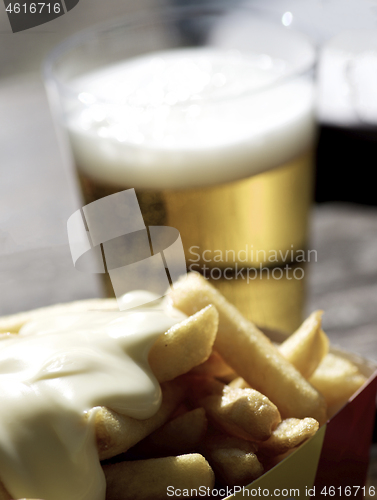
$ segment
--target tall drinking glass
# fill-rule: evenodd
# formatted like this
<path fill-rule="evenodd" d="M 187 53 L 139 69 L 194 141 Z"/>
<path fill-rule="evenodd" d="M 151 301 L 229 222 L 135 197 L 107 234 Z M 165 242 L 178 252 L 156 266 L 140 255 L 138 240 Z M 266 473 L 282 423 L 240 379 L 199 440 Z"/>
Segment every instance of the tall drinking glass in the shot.
<path fill-rule="evenodd" d="M 165 225 L 177 228 L 181 233 L 188 269 L 204 274 L 248 317 L 261 325 L 291 331 L 301 322 L 306 261 L 316 258 L 307 248 L 308 217 L 312 196 L 312 156 L 315 133 L 313 110 L 313 79 L 314 49 L 304 37 L 282 26 L 269 24 L 247 8 L 230 9 L 214 5 L 158 9 L 107 25 L 93 28 L 70 39 L 54 50 L 45 64 L 45 76 L 52 105 L 61 127 L 68 138 L 76 171 L 86 204 L 130 187 L 135 189 L 146 225 Z"/>

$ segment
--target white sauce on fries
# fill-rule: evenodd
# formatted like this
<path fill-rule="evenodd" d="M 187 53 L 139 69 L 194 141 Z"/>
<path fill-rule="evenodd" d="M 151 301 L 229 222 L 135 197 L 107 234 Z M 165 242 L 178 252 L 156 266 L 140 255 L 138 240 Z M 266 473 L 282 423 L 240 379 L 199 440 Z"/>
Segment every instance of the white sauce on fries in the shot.
<path fill-rule="evenodd" d="M 160 306 L 135 309 L 129 312 L 94 311 L 48 318 L 30 322 L 23 326 L 19 333 L 0 343 L 0 386 L 1 400 L 0 423 L 0 468 L 1 480 L 14 498 L 31 497 L 49 500 L 103 500 L 105 496 L 105 479 L 100 465 L 96 446 L 93 419 L 85 419 L 85 412 L 97 406 L 104 406 L 134 418 L 145 419 L 155 414 L 161 403 L 160 387 L 149 367 L 147 359 L 149 350 L 158 336 L 186 317 L 183 313 Z"/>

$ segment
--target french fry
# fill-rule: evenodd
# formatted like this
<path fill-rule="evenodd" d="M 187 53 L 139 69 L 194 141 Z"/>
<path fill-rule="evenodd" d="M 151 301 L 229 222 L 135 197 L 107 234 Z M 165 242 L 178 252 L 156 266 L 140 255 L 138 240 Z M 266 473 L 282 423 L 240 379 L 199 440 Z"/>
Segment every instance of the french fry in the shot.
<path fill-rule="evenodd" d="M 116 299 L 87 299 L 68 303 L 58 304 L 41 308 L 19 313 L 13 315 L 5 316 L 0 319 L 0 333 L 18 333 L 21 328 L 25 323 L 57 315 L 72 314 L 84 312 L 92 310 L 118 310 Z"/>
<path fill-rule="evenodd" d="M 329 341 L 327 336 L 321 328 L 321 321 L 322 311 L 314 311 L 305 321 L 298 330 L 279 346 L 280 351 L 301 373 L 305 378 L 309 378 L 308 374 L 313 372 L 327 353 L 329 346 Z M 231 388 L 244 388 L 249 386 L 245 380 L 240 376 L 228 383 Z"/>
<path fill-rule="evenodd" d="M 222 483 L 232 487 L 236 485 L 243 486 L 248 484 L 263 474 L 263 467 L 255 454 L 256 447 L 253 443 L 238 438 L 221 435 L 210 435 L 206 437 L 203 446 L 203 452 L 214 470 L 217 478 Z"/>
<path fill-rule="evenodd" d="M 167 498 L 168 486 L 173 491 L 177 489 L 191 491 L 191 497 L 200 495 L 194 491 L 199 492 L 199 487 L 212 489 L 214 485 L 214 474 L 208 463 L 202 455 L 196 454 L 189 454 L 175 457 L 168 457 L 119 463 L 103 467 L 105 474 L 107 486 L 106 493 L 106 500 L 163 500 Z"/>
<path fill-rule="evenodd" d="M 315 434 L 319 427 L 318 423 L 315 419 L 309 418 L 302 419 L 290 418 L 280 422 L 268 440 L 258 444 L 258 450 L 266 455 L 273 456 L 284 454 L 289 450 L 298 446 Z"/>
<path fill-rule="evenodd" d="M 207 427 L 207 420 L 205 411 L 202 407 L 187 412 L 171 420 L 148 436 L 131 450 L 137 456 L 142 456 L 147 457 L 173 455 L 181 455 L 192 451 L 198 448 L 206 433 Z"/>
<path fill-rule="evenodd" d="M 187 375 L 181 377 L 182 383 L 186 384 L 188 392 L 188 398 L 191 403 L 197 406 L 201 406 L 197 403 L 202 399 L 208 396 L 217 395 L 222 396 L 225 385 L 224 383 L 212 377 L 209 377 L 192 374 L 190 371 Z"/>
<path fill-rule="evenodd" d="M 169 295 L 173 305 L 187 314 L 192 314 L 212 303 L 219 312 L 219 326 L 214 347 L 229 365 L 254 388 L 267 396 L 278 408 L 284 418 L 294 417 L 298 418 L 313 417 L 322 424 L 326 421 L 326 404 L 324 399 L 282 355 L 263 333 L 258 330 L 254 324 L 246 320 L 237 309 L 233 306 L 214 288 L 202 277 L 196 273 L 192 273 L 183 280 L 176 283 Z"/>
<path fill-rule="evenodd" d="M 234 389 L 239 389 L 250 388 L 249 384 L 241 377 L 238 377 L 234 379 L 228 384 L 229 386 L 230 387 Z"/>
<path fill-rule="evenodd" d="M 185 389 L 179 382 L 174 380 L 161 385 L 162 393 L 162 403 L 160 408 L 154 416 L 144 420 L 139 420 L 119 414 L 104 407 L 94 408 L 88 412 L 88 419 L 93 416 L 99 455 L 101 460 L 109 458 L 126 451 L 162 425 L 167 421 L 183 400 L 185 393 Z"/>
<path fill-rule="evenodd" d="M 281 420 L 279 412 L 275 405 L 265 396 L 258 392 L 252 389 L 235 389 L 216 381 L 199 377 L 190 377 L 191 385 L 197 388 L 191 392 L 191 396 L 198 406 L 202 406 L 205 410 L 210 421 L 216 426 L 234 436 L 253 441 L 260 441 L 268 439 L 274 429 Z"/>
<path fill-rule="evenodd" d="M 208 306 L 197 313 L 174 326 L 159 337 L 152 347 L 149 354 L 149 363 L 152 370 L 159 382 L 171 380 L 182 374 L 186 373 L 196 366 L 206 361 L 211 353 L 213 344 L 216 336 L 218 325 L 218 314 L 214 306 Z"/>
<path fill-rule="evenodd" d="M 320 391 L 324 396 L 329 407 L 332 406 L 338 406 L 346 403 L 349 398 L 366 382 L 366 378 L 361 374 L 356 366 L 352 362 L 331 353 L 328 353 L 310 379 L 310 383 Z"/>
<path fill-rule="evenodd" d="M 280 420 L 280 416 L 276 406 L 268 400 L 268 398 L 252 389 L 237 389 L 233 390 L 224 388 L 223 396 L 209 396 L 200 401 L 207 413 L 209 419 L 226 431 L 235 436 L 250 440 L 254 440 L 258 441 L 267 439 L 271 434 L 273 428 Z"/>
<path fill-rule="evenodd" d="M 329 341 L 327 336 L 321 328 L 321 323 L 322 311 L 315 311 L 309 316 L 299 328 L 279 346 L 279 350 L 285 358 L 289 360 L 302 375 L 307 380 L 313 373 L 329 350 Z"/>
<path fill-rule="evenodd" d="M 197 366 L 191 370 L 192 374 L 205 376 L 219 378 L 227 378 L 234 375 L 234 370 L 228 365 L 225 362 L 222 358 L 216 351 L 212 351 L 212 352 L 208 359 L 203 363 Z"/>

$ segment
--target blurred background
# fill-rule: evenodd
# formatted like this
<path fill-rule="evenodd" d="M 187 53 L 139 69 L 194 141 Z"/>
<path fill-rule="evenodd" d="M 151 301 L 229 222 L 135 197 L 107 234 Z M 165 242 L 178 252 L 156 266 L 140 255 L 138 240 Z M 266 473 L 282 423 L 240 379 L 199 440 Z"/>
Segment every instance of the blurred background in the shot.
<path fill-rule="evenodd" d="M 318 144 L 316 154 L 316 176 L 315 199 L 311 222 L 310 248 L 317 249 L 318 261 L 309 266 L 306 309 L 325 308 L 324 327 L 329 336 L 344 347 L 377 359 L 377 199 L 373 172 L 376 165 L 377 121 L 377 1 L 368 0 L 250 0 L 249 4 L 278 24 L 306 33 L 318 48 L 317 88 Z M 73 267 L 66 237 L 66 220 L 80 205 L 80 197 L 74 176 L 66 167 L 68 160 L 60 149 L 47 101 L 41 75 L 42 62 L 51 48 L 71 34 L 105 20 L 156 7 L 164 2 L 149 0 L 80 0 L 76 7 L 64 15 L 46 24 L 13 34 L 4 7 L 0 5 L 0 182 L 0 313 L 5 314 L 55 302 L 98 296 L 102 293 L 95 276 L 79 273 Z M 175 4 L 182 4 L 184 0 L 171 0 Z"/>

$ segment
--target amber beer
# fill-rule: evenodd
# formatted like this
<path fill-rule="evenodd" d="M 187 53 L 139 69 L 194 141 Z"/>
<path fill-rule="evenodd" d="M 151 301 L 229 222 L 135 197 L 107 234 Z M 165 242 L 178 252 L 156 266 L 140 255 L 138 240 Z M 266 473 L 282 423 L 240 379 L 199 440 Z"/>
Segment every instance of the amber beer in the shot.
<path fill-rule="evenodd" d="M 178 229 L 182 237 L 188 268 L 200 272 L 212 280 L 228 298 L 250 318 L 266 327 L 292 330 L 300 323 L 303 300 L 303 258 L 297 270 L 296 253 L 306 251 L 308 213 L 312 194 L 311 154 L 314 135 L 311 81 L 304 76 L 276 82 L 274 70 L 257 67 L 253 58 L 240 58 L 220 49 L 195 48 L 170 51 L 145 56 L 85 75 L 75 83 L 85 90 L 81 99 L 89 101 L 89 105 L 68 117 L 67 128 L 86 204 L 126 188 L 135 188 L 146 225 L 168 225 Z M 112 87 L 112 98 L 120 104 L 115 108 L 98 98 L 110 82 L 116 82 Z M 239 90 L 238 82 L 251 76 L 258 92 Z M 131 89 L 125 100 L 121 81 Z M 261 93 L 258 83 L 268 88 Z M 98 99 L 90 103 L 91 96 Z"/>

